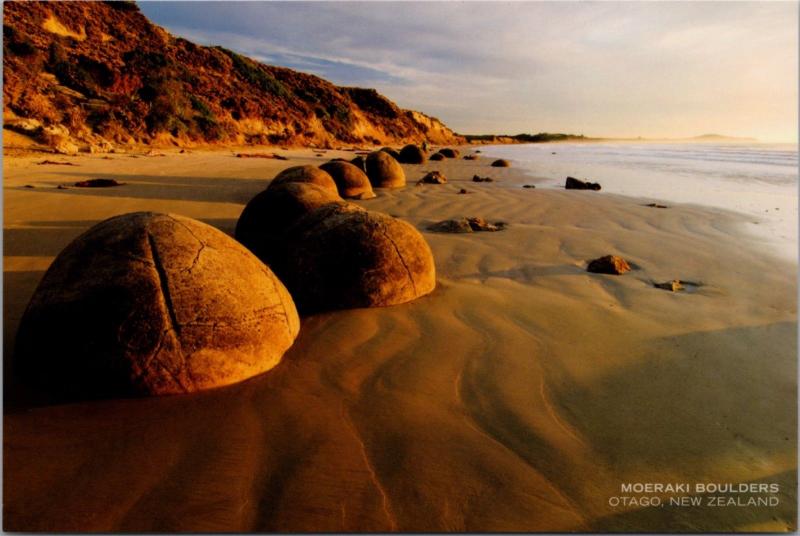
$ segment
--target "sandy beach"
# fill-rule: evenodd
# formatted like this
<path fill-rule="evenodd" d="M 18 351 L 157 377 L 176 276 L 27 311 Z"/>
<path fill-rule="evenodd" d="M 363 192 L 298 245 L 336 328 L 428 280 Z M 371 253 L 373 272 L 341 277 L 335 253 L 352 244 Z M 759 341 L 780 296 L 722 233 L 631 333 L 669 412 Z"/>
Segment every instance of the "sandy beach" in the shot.
<path fill-rule="evenodd" d="M 36 155 L 4 158 L 4 529 L 14 531 L 339 531 L 796 531 L 796 326 L 797 264 L 775 256 L 744 230 L 744 217 L 724 210 L 676 205 L 664 210 L 644 206 L 650 201 L 595 192 L 521 188 L 537 182 L 514 168 L 492 168 L 487 158 L 404 165 L 409 185 L 357 204 L 407 220 L 424 234 L 436 258 L 437 288 L 432 294 L 402 306 L 329 312 L 304 318 L 299 338 L 276 368 L 247 382 L 194 395 L 50 405 L 30 393 L 13 377 L 11 359 L 18 322 L 45 269 L 68 243 L 98 221 L 131 211 L 169 212 L 195 218 L 231 234 L 244 205 L 283 167 L 354 157 L 354 152 L 249 148 L 247 152 L 280 153 L 289 160 L 236 158 L 229 150 L 76 156 Z M 610 505 L 629 482 L 778 483 L 779 505 L 764 507 Z M 507 222 L 508 228 L 496 233 L 444 234 L 426 231 L 430 223 L 465 215 Z M 621 255 L 636 266 L 622 277 L 586 273 L 586 261 L 607 254 Z M 121 187 L 97 189 L 56 188 L 98 176 L 126 183 Z M 672 293 L 652 286 L 673 279 L 697 282 L 696 290 Z M 443 171 L 449 183 L 414 187 L 414 183 L 431 169 Z M 491 183 L 472 183 L 473 174 L 495 178 Z M 46 158 L 76 165 L 37 165 Z"/>

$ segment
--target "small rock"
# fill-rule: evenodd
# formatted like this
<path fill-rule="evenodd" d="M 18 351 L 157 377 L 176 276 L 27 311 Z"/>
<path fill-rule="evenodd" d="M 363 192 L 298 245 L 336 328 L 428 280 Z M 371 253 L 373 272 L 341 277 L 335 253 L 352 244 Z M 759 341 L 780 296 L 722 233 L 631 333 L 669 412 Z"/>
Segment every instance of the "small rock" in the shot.
<path fill-rule="evenodd" d="M 124 184 L 117 181 L 113 179 L 103 178 L 98 178 L 96 179 L 92 179 L 81 181 L 74 183 L 74 186 L 79 187 L 88 187 L 92 188 L 101 187 L 111 187 L 120 186 Z"/>
<path fill-rule="evenodd" d="M 431 225 L 427 228 L 431 231 L 447 233 L 466 233 L 486 231 L 491 232 L 499 231 L 505 229 L 507 225 L 505 222 L 500 222 L 490 223 L 482 218 L 474 217 L 464 217 L 458 219 L 444 220 Z"/>
<path fill-rule="evenodd" d="M 481 177 L 477 175 L 474 175 L 472 179 L 473 182 L 493 182 L 493 179 L 489 177 Z"/>
<path fill-rule="evenodd" d="M 56 142 L 53 147 L 54 151 L 60 154 L 71 155 L 77 154 L 79 149 L 77 145 L 65 139 Z"/>
<path fill-rule="evenodd" d="M 462 158 L 465 160 L 475 160 L 479 157 L 478 156 L 474 154 L 469 154 L 471 155 L 466 155 Z"/>
<path fill-rule="evenodd" d="M 665 209 L 670 207 L 667 207 L 667 206 L 655 203 L 648 203 L 650 204 L 646 204 L 645 206 L 653 208 L 656 208 Z"/>
<path fill-rule="evenodd" d="M 69 188 L 66 185 L 62 184 L 61 184 L 57 186 L 57 189 L 63 190 Z"/>
<path fill-rule="evenodd" d="M 618 256 L 612 255 L 607 255 L 590 261 L 587 267 L 587 272 L 618 275 L 630 271 L 631 267 L 626 260 Z"/>
<path fill-rule="evenodd" d="M 494 167 L 510 167 L 510 162 L 506 160 L 502 159 L 499 159 L 492 162 L 491 166 Z"/>
<path fill-rule="evenodd" d="M 536 186 L 531 184 L 530 184 L 523 185 L 523 188 L 530 189 L 535 189 L 536 187 Z"/>
<path fill-rule="evenodd" d="M 33 185 L 28 184 L 23 187 L 27 189 L 32 189 L 36 187 Z"/>
<path fill-rule="evenodd" d="M 473 193 L 463 188 L 461 188 L 458 193 L 459 194 L 466 194 Z"/>
<path fill-rule="evenodd" d="M 567 177 L 565 185 L 565 189 L 591 190 L 598 191 L 601 189 L 601 185 L 599 183 L 595 183 L 584 181 L 571 177 Z"/>
<path fill-rule="evenodd" d="M 62 162 L 50 160 L 46 159 L 42 161 L 37 163 L 37 165 L 60 165 L 73 166 L 78 165 L 70 162 Z"/>
<path fill-rule="evenodd" d="M 444 184 L 448 182 L 445 175 L 438 171 L 431 171 L 424 176 L 417 184 Z"/>
<path fill-rule="evenodd" d="M 654 287 L 674 292 L 684 290 L 684 286 L 680 280 L 673 280 L 668 282 L 660 283 L 654 283 Z"/>

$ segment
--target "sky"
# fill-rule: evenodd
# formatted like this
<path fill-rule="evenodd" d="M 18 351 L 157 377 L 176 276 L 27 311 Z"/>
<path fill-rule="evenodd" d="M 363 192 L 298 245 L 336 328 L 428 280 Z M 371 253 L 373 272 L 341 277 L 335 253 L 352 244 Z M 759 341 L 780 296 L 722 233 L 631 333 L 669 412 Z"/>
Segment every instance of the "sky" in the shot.
<path fill-rule="evenodd" d="M 221 45 L 264 62 L 318 75 L 339 85 L 373 87 L 399 105 L 437 117 L 461 134 L 561 132 L 608 137 L 687 137 L 709 133 L 758 138 L 763 141 L 798 141 L 798 4 L 794 2 L 296 2 L 138 2 L 144 14 L 172 33 L 204 45 Z"/>

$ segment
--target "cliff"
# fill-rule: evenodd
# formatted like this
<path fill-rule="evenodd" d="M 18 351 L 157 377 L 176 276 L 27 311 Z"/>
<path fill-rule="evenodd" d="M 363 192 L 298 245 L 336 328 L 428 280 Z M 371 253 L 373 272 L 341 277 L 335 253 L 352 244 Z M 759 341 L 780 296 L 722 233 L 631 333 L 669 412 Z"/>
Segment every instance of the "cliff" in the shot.
<path fill-rule="evenodd" d="M 172 35 L 149 21 L 132 2 L 5 2 L 4 7 L 3 45 L 4 55 L 4 126 L 36 136 L 50 145 L 104 147 L 120 144 L 264 144 L 332 146 L 357 143 L 383 144 L 426 141 L 439 144 L 454 143 L 462 140 L 440 121 L 419 112 L 403 110 L 373 89 L 340 87 L 313 75 L 260 63 L 221 47 L 204 47 Z"/>

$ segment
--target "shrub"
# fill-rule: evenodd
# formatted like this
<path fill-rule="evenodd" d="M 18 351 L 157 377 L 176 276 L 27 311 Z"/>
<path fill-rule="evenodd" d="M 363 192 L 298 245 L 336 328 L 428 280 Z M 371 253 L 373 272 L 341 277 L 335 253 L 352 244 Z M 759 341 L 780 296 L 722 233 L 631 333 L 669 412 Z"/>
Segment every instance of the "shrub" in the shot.
<path fill-rule="evenodd" d="M 265 71 L 262 66 L 247 58 L 222 47 L 216 47 L 221 51 L 227 55 L 233 62 L 234 69 L 240 76 L 251 84 L 274 96 L 289 97 L 289 92 L 282 83 L 270 74 Z"/>

